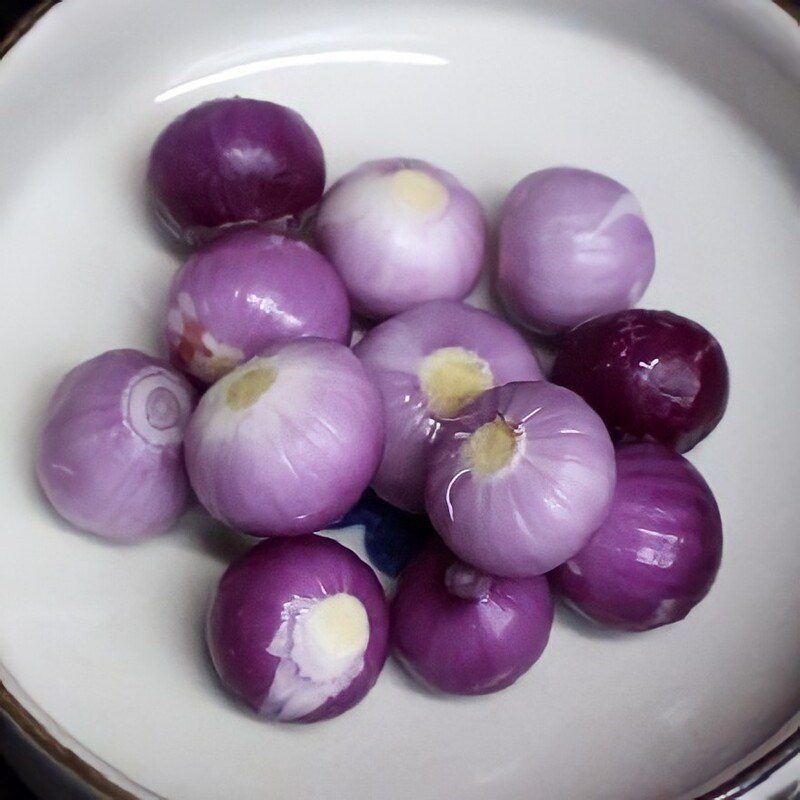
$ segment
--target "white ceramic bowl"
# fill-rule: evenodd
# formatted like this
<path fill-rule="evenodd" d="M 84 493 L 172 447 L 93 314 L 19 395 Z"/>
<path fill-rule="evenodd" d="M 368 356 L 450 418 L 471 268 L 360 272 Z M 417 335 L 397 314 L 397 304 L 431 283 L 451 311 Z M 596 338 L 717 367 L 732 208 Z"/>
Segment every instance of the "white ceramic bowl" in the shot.
<path fill-rule="evenodd" d="M 4 366 L 0 396 L 0 544 L 0 679 L 21 705 L 53 737 L 124 790 L 146 797 L 430 800 L 496 798 L 652 800 L 695 797 L 774 742 L 800 707 L 800 427 L 798 423 L 800 328 L 800 35 L 794 21 L 766 0 L 509 0 L 474 2 L 207 0 L 67 0 L 49 12 L 0 64 L 0 257 Z M 233 93 L 269 98 L 301 110 L 325 143 L 331 179 L 367 158 L 402 154 L 427 159 L 457 174 L 495 212 L 504 192 L 527 171 L 558 164 L 575 164 L 611 174 L 634 190 L 643 203 L 657 243 L 657 273 L 643 304 L 672 309 L 707 324 L 724 345 L 732 371 L 731 404 L 719 429 L 690 455 L 715 489 L 726 525 L 723 566 L 711 595 L 681 624 L 640 635 L 604 635 L 561 612 L 543 660 L 512 689 L 492 697 L 442 700 L 419 692 L 391 665 L 362 705 L 333 722 L 302 728 L 264 724 L 223 696 L 206 662 L 200 627 L 210 591 L 228 560 L 246 545 L 194 514 L 173 534 L 134 548 L 111 547 L 70 530 L 45 507 L 32 479 L 32 448 L 41 411 L 59 376 L 72 365 L 109 347 L 157 348 L 163 295 L 179 257 L 152 226 L 142 198 L 143 167 L 152 138 L 173 116 L 204 99 Z"/>

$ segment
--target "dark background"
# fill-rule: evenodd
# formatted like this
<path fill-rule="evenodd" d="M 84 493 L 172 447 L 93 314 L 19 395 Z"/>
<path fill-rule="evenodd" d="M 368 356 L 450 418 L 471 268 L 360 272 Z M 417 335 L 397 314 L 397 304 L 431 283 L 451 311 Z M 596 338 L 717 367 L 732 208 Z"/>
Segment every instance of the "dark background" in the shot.
<path fill-rule="evenodd" d="M 8 32 L 13 26 L 18 18 L 37 5 L 37 0 L 0 0 L 0 39 L 3 39 Z"/>
<path fill-rule="evenodd" d="M 35 800 L 34 796 L 21 782 L 16 775 L 7 765 L 3 758 L 3 744 L 2 737 L 0 737 L 0 796 L 5 800 Z"/>
<path fill-rule="evenodd" d="M 1 42 L 21 17 L 37 4 L 38 0 L 0 0 L 0 40 Z M 34 800 L 34 796 L 25 789 L 23 785 L 5 763 L 2 756 L 2 744 L 0 740 L 0 797 L 16 800 Z"/>

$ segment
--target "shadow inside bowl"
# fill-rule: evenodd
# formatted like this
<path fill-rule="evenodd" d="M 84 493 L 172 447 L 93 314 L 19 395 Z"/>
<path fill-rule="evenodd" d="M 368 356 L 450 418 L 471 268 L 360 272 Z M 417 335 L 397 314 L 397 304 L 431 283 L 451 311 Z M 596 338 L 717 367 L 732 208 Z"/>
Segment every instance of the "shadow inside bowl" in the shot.
<path fill-rule="evenodd" d="M 181 526 L 187 529 L 184 537 L 183 544 L 186 548 L 209 556 L 216 561 L 226 565 L 247 552 L 261 540 L 231 529 L 209 516 L 198 502 L 193 508 L 186 512 L 181 521 Z"/>
<path fill-rule="evenodd" d="M 632 633 L 609 628 L 605 628 L 581 615 L 567 606 L 562 599 L 557 599 L 554 624 L 576 632 L 587 638 L 612 641 L 626 638 Z"/>

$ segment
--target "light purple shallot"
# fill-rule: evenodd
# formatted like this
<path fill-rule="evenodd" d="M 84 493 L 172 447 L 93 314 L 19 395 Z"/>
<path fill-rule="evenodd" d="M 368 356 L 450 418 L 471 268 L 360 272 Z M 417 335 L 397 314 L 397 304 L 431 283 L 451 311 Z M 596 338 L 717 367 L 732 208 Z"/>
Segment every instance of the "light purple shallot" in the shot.
<path fill-rule="evenodd" d="M 328 191 L 320 204 L 315 229 L 315 238 L 320 248 L 339 272 L 346 286 L 355 310 L 369 318 L 384 319 L 429 300 L 440 299 L 461 299 L 467 295 L 478 279 L 483 259 L 486 235 L 484 214 L 478 201 L 454 176 L 424 161 L 395 158 L 367 162 L 343 177 Z"/>
<path fill-rule="evenodd" d="M 184 377 L 160 360 L 131 349 L 109 351 L 77 366 L 63 378 L 49 405 L 37 460 L 37 474 L 41 487 L 56 510 L 76 527 L 114 541 L 132 541 L 167 530 L 184 510 L 190 495 L 182 457 L 184 431 L 195 402 L 195 392 Z"/>
<path fill-rule="evenodd" d="M 293 535 L 316 532 L 339 519 L 354 506 L 372 479 L 381 457 L 384 440 L 383 412 L 379 395 L 356 356 L 345 346 L 328 340 L 304 338 L 267 349 L 264 354 L 241 365 L 212 385 L 201 400 L 186 433 L 186 464 L 191 482 L 199 500 L 214 517 L 234 528 L 259 536 Z"/>
<path fill-rule="evenodd" d="M 647 287 L 654 271 L 655 257 L 653 239 L 637 200 L 629 190 L 609 177 L 586 170 L 561 167 L 535 172 L 522 179 L 512 190 L 504 202 L 500 223 L 498 289 L 509 311 L 523 324 L 544 334 L 556 334 L 595 316 L 628 308 L 638 301 Z"/>
<path fill-rule="evenodd" d="M 382 323 L 367 333 L 354 350 L 381 393 L 386 419 L 386 445 L 381 463 L 373 483 L 376 492 L 387 501 L 405 510 L 420 513 L 424 508 L 424 487 L 431 446 L 438 436 L 443 422 L 457 416 L 462 408 L 487 389 L 513 381 L 532 381 L 542 378 L 541 370 L 528 344 L 513 327 L 491 314 L 456 301 L 440 300 L 426 303 Z"/>
<path fill-rule="evenodd" d="M 212 383 L 239 364 L 259 354 L 268 347 L 303 337 L 320 337 L 347 344 L 350 338 L 350 310 L 345 289 L 338 275 L 323 257 L 304 243 L 258 230 L 249 229 L 231 233 L 192 255 L 175 276 L 170 289 L 165 335 L 173 363 L 204 383 Z"/>

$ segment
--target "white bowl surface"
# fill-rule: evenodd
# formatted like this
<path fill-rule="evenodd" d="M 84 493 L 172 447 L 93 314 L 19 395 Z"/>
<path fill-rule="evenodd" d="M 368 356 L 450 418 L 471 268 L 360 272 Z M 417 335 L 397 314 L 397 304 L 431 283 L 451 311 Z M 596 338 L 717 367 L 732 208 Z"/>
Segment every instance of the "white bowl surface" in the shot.
<path fill-rule="evenodd" d="M 0 547 L 0 677 L 55 735 L 130 790 L 173 798 L 301 798 L 305 800 L 423 800 L 497 798 L 646 800 L 685 797 L 752 752 L 800 709 L 800 426 L 797 419 L 800 390 L 800 36 L 791 20 L 765 0 L 642 0 L 419 3 L 240 0 L 69 0 L 51 11 L 0 65 L 0 261 L 3 271 L 0 323 L 6 345 L 0 404 Z M 732 372 L 731 406 L 716 433 L 689 455 L 716 491 L 726 527 L 722 570 L 709 597 L 681 624 L 640 635 L 603 635 L 561 612 L 542 661 L 511 690 L 478 699 L 443 699 L 421 693 L 392 665 L 363 703 L 340 719 L 309 727 L 267 725 L 223 696 L 207 663 L 200 630 L 209 594 L 226 563 L 247 544 L 193 514 L 172 535 L 132 548 L 112 547 L 73 532 L 45 507 L 32 476 L 32 448 L 43 407 L 58 378 L 75 363 L 112 347 L 158 348 L 164 293 L 180 257 L 153 228 L 143 202 L 143 172 L 152 138 L 172 117 L 204 99 L 237 93 L 288 103 L 306 116 L 325 145 L 331 179 L 369 157 L 404 155 L 425 158 L 452 171 L 479 194 L 492 216 L 507 189 L 527 171 L 568 163 L 606 172 L 632 188 L 641 200 L 657 241 L 657 273 L 642 305 L 673 310 L 706 324 L 724 344 Z"/>

